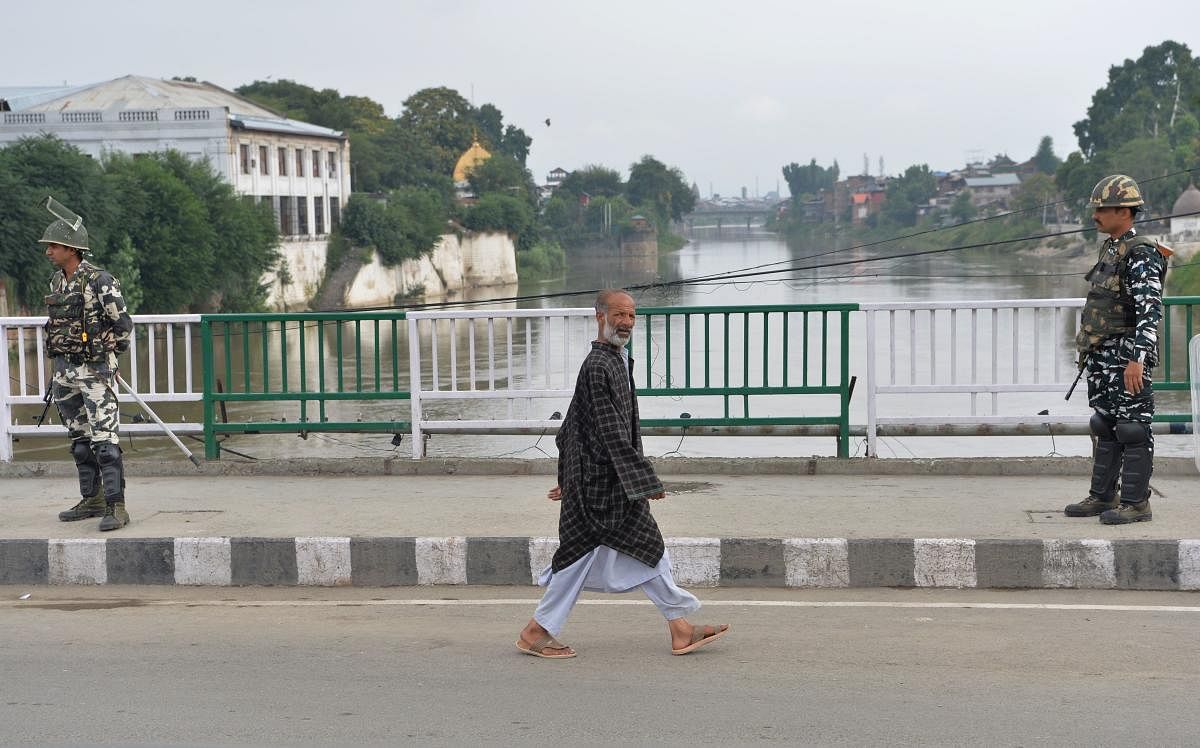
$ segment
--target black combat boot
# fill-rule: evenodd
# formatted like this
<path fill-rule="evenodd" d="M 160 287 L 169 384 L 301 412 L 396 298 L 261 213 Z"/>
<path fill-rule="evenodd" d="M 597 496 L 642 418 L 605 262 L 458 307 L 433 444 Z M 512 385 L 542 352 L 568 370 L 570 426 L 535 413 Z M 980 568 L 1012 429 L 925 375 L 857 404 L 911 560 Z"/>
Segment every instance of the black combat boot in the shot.
<path fill-rule="evenodd" d="M 126 526 L 131 521 L 125 507 L 123 463 L 120 446 L 112 443 L 102 443 L 96 447 L 95 451 L 103 479 L 106 507 L 99 526 L 100 531 L 112 531 Z"/>
<path fill-rule="evenodd" d="M 1149 498 L 1150 494 L 1149 484 L 1152 471 L 1153 455 L 1153 435 L 1149 424 L 1122 422 L 1117 425 L 1116 432 L 1125 449 L 1121 481 L 1120 506 L 1101 513 L 1099 521 L 1103 524 L 1123 524 L 1152 520 Z"/>
<path fill-rule="evenodd" d="M 1092 417 L 1090 423 L 1091 430 L 1094 435 L 1094 464 L 1089 496 L 1081 502 L 1067 505 L 1063 512 L 1070 517 L 1087 517 L 1096 516 L 1118 507 L 1116 484 L 1121 474 L 1124 446 L 1118 439 L 1114 428 L 1117 422 L 1109 416 L 1097 412 Z"/>
<path fill-rule="evenodd" d="M 102 516 L 105 511 L 106 503 L 103 496 L 99 464 L 92 450 L 90 440 L 83 439 L 73 442 L 70 450 L 77 466 L 80 491 L 82 498 L 75 506 L 58 514 L 59 521 L 73 521 Z"/>

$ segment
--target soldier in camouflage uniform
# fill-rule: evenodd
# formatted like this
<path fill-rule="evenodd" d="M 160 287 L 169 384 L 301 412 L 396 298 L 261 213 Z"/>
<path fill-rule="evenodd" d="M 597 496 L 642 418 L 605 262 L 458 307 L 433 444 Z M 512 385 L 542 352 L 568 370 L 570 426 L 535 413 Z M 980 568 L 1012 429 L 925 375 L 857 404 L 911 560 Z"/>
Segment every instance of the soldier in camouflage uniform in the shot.
<path fill-rule="evenodd" d="M 1158 327 L 1162 317 L 1162 292 L 1170 250 L 1138 236 L 1132 222 L 1144 203 L 1135 180 L 1120 174 L 1103 178 L 1094 188 L 1089 205 L 1094 209 L 1093 218 L 1100 232 L 1108 235 L 1099 252 L 1098 262 L 1085 277 L 1092 285 L 1087 297 L 1076 342 L 1081 368 L 1086 367 L 1089 403 L 1096 410 L 1089 423 L 1094 437 L 1094 467 L 1088 498 L 1065 508 L 1066 516 L 1099 516 L 1102 524 L 1121 524 L 1151 520 L 1149 480 L 1152 470 L 1154 440 L 1151 426 L 1154 410 L 1151 370 L 1158 362 Z"/>
<path fill-rule="evenodd" d="M 65 210 L 67 218 L 61 217 L 48 227 L 39 243 L 46 244 L 46 255 L 57 269 L 50 279 L 50 292 L 45 298 L 48 307 L 47 352 L 51 359 L 53 400 L 71 440 L 71 453 L 77 466 L 82 501 L 58 515 L 63 522 L 101 516 L 100 531 L 111 531 L 125 526 L 130 520 L 125 507 L 123 464 L 118 431 L 119 421 L 118 402 L 114 391 L 119 355 L 128 348 L 133 325 L 115 277 L 83 258 L 89 249 L 87 232 L 80 218 Z M 54 213 L 64 215 L 60 205 Z"/>

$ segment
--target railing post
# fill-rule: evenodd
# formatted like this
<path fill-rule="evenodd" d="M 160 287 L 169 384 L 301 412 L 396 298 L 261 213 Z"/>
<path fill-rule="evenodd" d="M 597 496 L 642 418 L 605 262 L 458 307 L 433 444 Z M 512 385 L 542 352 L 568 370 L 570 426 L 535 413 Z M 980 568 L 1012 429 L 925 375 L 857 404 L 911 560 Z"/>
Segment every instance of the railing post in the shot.
<path fill-rule="evenodd" d="M 410 379 L 410 413 L 412 446 L 414 459 L 421 459 L 424 455 L 423 433 L 421 428 L 422 418 L 421 391 L 421 358 L 419 328 L 419 320 L 414 318 L 410 315 L 407 320 L 408 324 Z M 436 341 L 431 337 L 432 344 L 436 346 Z"/>
<path fill-rule="evenodd" d="M 220 452 L 214 428 L 214 401 L 215 383 L 213 353 L 213 345 L 210 320 L 206 317 L 202 317 L 200 324 L 202 355 L 203 403 L 203 415 L 205 454 L 207 460 L 218 460 Z M 226 325 L 226 335 L 228 332 L 228 325 Z"/>
<path fill-rule="evenodd" d="M 11 385 L 9 359 L 9 348 L 7 328 L 0 323 L 0 338 L 4 343 L 4 351 L 0 359 L 0 462 L 11 462 L 14 456 L 12 438 L 10 427 L 12 423 L 12 414 L 9 402 L 11 391 Z"/>
<path fill-rule="evenodd" d="M 876 398 L 877 376 L 876 335 L 876 311 L 868 308 L 866 323 L 866 365 L 865 369 L 866 387 L 867 421 L 866 429 L 867 449 L 867 457 L 877 457 L 877 405 Z"/>
<path fill-rule="evenodd" d="M 851 379 L 849 371 L 849 324 L 850 314 L 849 310 L 843 310 L 840 315 L 840 338 L 841 402 L 839 426 L 838 457 L 843 458 L 849 458 L 849 411 L 851 394 L 849 389 Z"/>

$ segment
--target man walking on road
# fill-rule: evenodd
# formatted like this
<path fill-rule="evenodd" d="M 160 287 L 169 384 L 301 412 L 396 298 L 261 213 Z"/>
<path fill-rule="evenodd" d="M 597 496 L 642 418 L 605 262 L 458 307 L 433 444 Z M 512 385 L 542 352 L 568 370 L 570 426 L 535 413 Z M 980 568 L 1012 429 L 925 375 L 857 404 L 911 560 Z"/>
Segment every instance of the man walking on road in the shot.
<path fill-rule="evenodd" d="M 1086 366 L 1089 402 L 1095 411 L 1089 423 L 1095 439 L 1093 474 L 1088 498 L 1065 507 L 1066 516 L 1087 517 L 1099 515 L 1101 524 L 1121 524 L 1152 520 L 1149 483 L 1152 471 L 1154 437 L 1151 426 L 1154 410 L 1151 371 L 1159 359 L 1157 329 L 1162 317 L 1162 292 L 1170 250 L 1137 235 L 1132 223 L 1144 202 L 1135 180 L 1119 173 L 1103 178 L 1094 188 L 1089 205 L 1094 209 L 1093 219 L 1099 231 L 1108 235 L 1100 250 L 1098 261 L 1085 278 L 1092 284 L 1085 303 L 1076 341 L 1081 367 Z M 1119 501 L 1116 486 L 1120 479 Z"/>
<path fill-rule="evenodd" d="M 51 395 L 71 440 L 71 453 L 76 463 L 82 500 L 57 516 L 64 522 L 100 516 L 99 530 L 110 531 L 126 526 L 130 520 L 125 508 L 123 460 L 120 446 L 118 401 L 114 390 L 118 354 L 128 349 L 133 326 L 117 281 L 111 274 L 83 259 L 89 248 L 88 235 L 81 219 L 48 197 L 46 206 L 59 218 L 48 226 L 39 242 L 46 245 L 46 255 L 56 269 L 50 279 L 50 292 L 45 298 L 48 309 L 46 328 L 47 350 L 52 370 Z"/>
<path fill-rule="evenodd" d="M 574 650 L 556 640 L 582 590 L 624 592 L 640 587 L 667 619 L 673 655 L 687 654 L 724 636 L 729 626 L 693 626 L 683 617 L 699 609 L 699 600 L 675 584 L 663 539 L 647 501 L 665 498 L 663 487 L 643 453 L 631 357 L 626 348 L 637 317 L 633 297 L 621 290 L 605 290 L 598 295 L 595 306 L 599 334 L 581 368 L 572 400 L 555 442 L 559 451 L 558 482 L 547 497 L 560 502 L 559 545 L 552 562 L 538 582 L 547 588 L 534 616 L 522 631 L 515 645 L 523 653 L 546 658 L 574 658 Z"/>

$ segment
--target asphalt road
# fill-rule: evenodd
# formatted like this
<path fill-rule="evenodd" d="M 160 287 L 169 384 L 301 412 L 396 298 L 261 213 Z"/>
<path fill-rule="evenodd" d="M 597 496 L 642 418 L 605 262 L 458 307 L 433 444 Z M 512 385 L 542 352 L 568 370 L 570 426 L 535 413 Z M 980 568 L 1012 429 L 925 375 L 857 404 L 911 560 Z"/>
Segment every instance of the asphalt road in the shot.
<path fill-rule="evenodd" d="M 1194 745 L 1200 732 L 1200 595 L 1187 593 L 1093 591 L 873 590 L 824 591 L 732 589 L 696 591 L 709 604 L 694 621 L 732 623 L 730 636 L 688 657 L 671 657 L 666 627 L 654 608 L 637 595 L 585 597 L 562 637 L 580 652 L 577 659 L 551 662 L 518 654 L 512 644 L 532 610 L 536 589 L 468 587 L 361 589 L 0 587 L 0 743 L 73 744 L 536 744 L 735 744 L 764 741 L 812 744 Z"/>

